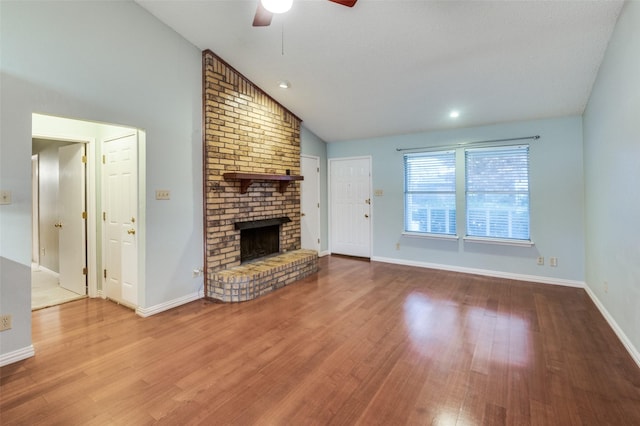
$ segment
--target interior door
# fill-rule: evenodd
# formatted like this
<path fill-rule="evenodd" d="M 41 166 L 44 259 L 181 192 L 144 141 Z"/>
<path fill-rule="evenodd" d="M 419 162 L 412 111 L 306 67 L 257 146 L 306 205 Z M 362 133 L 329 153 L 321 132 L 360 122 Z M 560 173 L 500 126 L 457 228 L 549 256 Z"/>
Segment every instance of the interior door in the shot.
<path fill-rule="evenodd" d="M 59 276 L 60 286 L 81 295 L 86 295 L 86 220 L 85 187 L 86 181 L 84 156 L 85 146 L 80 142 L 58 148 L 59 170 L 59 200 L 58 205 L 59 219 L 55 226 L 58 228 L 59 238 Z"/>
<path fill-rule="evenodd" d="M 301 172 L 304 178 L 301 182 L 301 248 L 315 250 L 320 252 L 320 174 L 319 170 L 320 166 L 320 161 L 319 157 L 309 156 L 301 156 Z"/>
<path fill-rule="evenodd" d="M 106 241 L 104 265 L 105 287 L 105 293 L 108 298 L 135 308 L 138 302 L 138 272 L 137 227 L 138 223 L 137 212 L 138 197 L 137 188 L 138 177 L 137 140 L 137 133 L 123 137 L 104 141 L 103 145 L 104 163 L 104 205 L 103 220 L 105 224 Z"/>
<path fill-rule="evenodd" d="M 329 164 L 330 186 L 330 223 L 331 249 L 332 253 L 361 257 L 370 257 L 371 214 L 370 163 L 370 158 L 347 158 L 343 159 L 330 159 Z"/>

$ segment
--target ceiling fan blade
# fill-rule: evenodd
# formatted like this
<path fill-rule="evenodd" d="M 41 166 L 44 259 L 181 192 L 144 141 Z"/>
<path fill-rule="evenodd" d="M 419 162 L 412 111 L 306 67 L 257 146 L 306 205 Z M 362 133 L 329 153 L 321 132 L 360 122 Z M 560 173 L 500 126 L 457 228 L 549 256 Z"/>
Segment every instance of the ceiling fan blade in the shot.
<path fill-rule="evenodd" d="M 328 0 L 342 5 L 344 6 L 351 7 L 352 7 L 356 4 L 357 0 Z"/>
<path fill-rule="evenodd" d="M 265 9 L 260 0 L 258 0 L 258 4 L 255 16 L 253 22 L 253 26 L 256 27 L 265 26 L 269 26 L 273 17 L 273 13 Z"/>

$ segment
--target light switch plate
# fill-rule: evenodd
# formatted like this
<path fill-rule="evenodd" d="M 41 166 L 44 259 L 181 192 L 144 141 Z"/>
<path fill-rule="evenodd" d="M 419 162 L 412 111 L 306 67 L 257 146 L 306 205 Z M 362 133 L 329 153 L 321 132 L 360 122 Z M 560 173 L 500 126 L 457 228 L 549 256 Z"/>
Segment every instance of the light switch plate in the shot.
<path fill-rule="evenodd" d="M 11 191 L 5 190 L 0 190 L 0 205 L 6 205 L 11 204 L 12 200 L 12 196 Z"/>
<path fill-rule="evenodd" d="M 170 191 L 168 190 L 156 190 L 156 197 L 155 195 L 156 200 L 169 200 L 170 198 Z"/>

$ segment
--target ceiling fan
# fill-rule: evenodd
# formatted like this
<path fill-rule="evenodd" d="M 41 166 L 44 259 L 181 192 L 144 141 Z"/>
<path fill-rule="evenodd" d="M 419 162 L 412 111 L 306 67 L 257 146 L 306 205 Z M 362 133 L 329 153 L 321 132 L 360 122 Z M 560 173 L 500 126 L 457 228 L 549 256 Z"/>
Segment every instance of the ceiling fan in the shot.
<path fill-rule="evenodd" d="M 258 0 L 258 4 L 253 23 L 253 27 L 265 26 L 269 26 L 271 22 L 274 13 L 282 13 L 287 11 L 291 6 L 293 0 Z M 353 7 L 358 0 L 328 0 L 330 1 L 348 7 Z"/>

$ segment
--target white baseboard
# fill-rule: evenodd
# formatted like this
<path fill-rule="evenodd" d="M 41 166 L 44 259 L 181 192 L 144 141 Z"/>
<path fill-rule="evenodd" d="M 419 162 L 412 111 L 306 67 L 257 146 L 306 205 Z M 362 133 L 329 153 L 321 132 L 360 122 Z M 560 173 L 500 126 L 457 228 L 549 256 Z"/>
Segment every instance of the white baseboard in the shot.
<path fill-rule="evenodd" d="M 199 290 L 197 292 L 172 300 L 156 305 L 147 308 L 139 307 L 136 310 L 136 314 L 142 317 L 148 317 L 179 306 L 202 298 L 203 296 Z"/>
<path fill-rule="evenodd" d="M 419 267 L 457 272 L 494 277 L 523 281 L 565 286 L 581 288 L 585 288 L 585 283 L 580 281 L 562 279 L 558 278 L 546 277 L 532 275 L 520 274 L 498 271 L 463 267 L 431 263 L 426 262 L 410 261 L 399 259 L 380 257 L 372 257 L 371 260 L 373 261 Z"/>
<path fill-rule="evenodd" d="M 20 361 L 35 356 L 35 350 L 33 345 L 23 348 L 4 354 L 0 355 L 0 367 Z"/>
<path fill-rule="evenodd" d="M 323 257 L 331 254 L 332 253 L 328 250 L 324 250 L 326 251 L 320 251 L 319 253 L 319 257 Z"/>
<path fill-rule="evenodd" d="M 592 290 L 587 286 L 585 286 L 585 290 L 598 309 L 615 333 L 624 346 L 638 366 L 640 368 L 640 352 L 632 343 L 608 311 L 600 301 Z"/>

